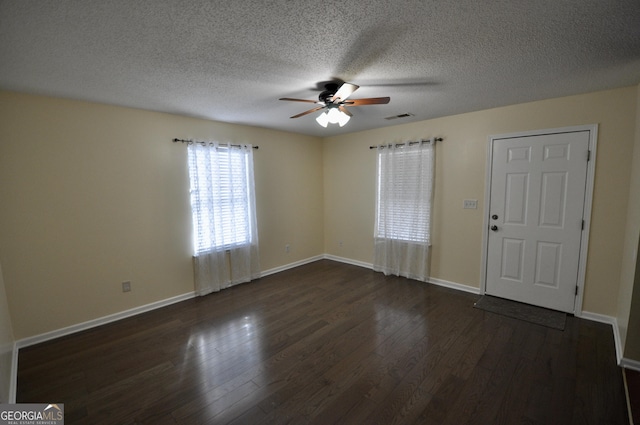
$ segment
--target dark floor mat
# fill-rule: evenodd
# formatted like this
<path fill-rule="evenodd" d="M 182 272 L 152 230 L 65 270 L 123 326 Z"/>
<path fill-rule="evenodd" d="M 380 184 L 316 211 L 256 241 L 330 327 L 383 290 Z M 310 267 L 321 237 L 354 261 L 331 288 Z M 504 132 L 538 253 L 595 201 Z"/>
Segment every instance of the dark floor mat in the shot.
<path fill-rule="evenodd" d="M 522 320 L 532 323 L 564 331 L 566 319 L 566 313 L 561 312 L 521 303 L 490 296 L 484 295 L 474 304 L 474 307 L 487 311 Z"/>

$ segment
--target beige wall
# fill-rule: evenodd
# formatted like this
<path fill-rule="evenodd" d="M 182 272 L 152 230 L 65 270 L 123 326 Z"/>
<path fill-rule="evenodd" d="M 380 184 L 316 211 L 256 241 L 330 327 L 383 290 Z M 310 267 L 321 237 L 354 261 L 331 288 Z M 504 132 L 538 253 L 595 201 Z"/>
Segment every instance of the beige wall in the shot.
<path fill-rule="evenodd" d="M 10 400 L 11 381 L 12 377 L 11 370 L 14 345 L 14 341 L 11 318 L 9 314 L 8 305 L 2 271 L 0 266 L 0 404 L 4 403 L 15 402 L 14 400 Z"/>
<path fill-rule="evenodd" d="M 640 259 L 638 253 L 640 238 L 640 86 L 638 86 L 637 95 L 635 142 L 633 154 L 626 227 L 626 235 L 623 254 L 619 296 L 617 321 L 620 332 L 623 353 L 626 358 L 640 362 Z"/>
<path fill-rule="evenodd" d="M 323 254 L 322 179 L 322 141 L 316 138 L 140 110 L 6 92 L 0 92 L 0 242 L 0 255 L 15 337 L 20 339 L 59 329 L 193 291 L 191 227 L 185 145 L 170 142 L 175 137 L 252 143 L 261 147 L 254 155 L 259 233 L 262 271 Z M 132 293 L 121 293 L 121 281 L 132 281 Z M 286 243 L 292 244 L 288 255 L 283 248 Z"/>
<path fill-rule="evenodd" d="M 624 312 L 628 312 L 626 335 L 620 335 L 624 342 L 623 355 L 625 359 L 631 360 L 640 363 L 640 258 L 636 258 L 635 273 L 634 275 L 633 286 L 630 294 L 625 294 L 621 302 L 628 306 Z M 640 240 L 635 251 L 640 250 Z M 636 363 L 635 368 L 639 367 Z"/>
<path fill-rule="evenodd" d="M 356 133 L 325 139 L 324 149 L 325 191 L 325 249 L 327 253 L 369 263 L 373 257 L 373 240 L 375 180 L 375 152 L 368 149 L 369 145 L 440 136 L 446 139 L 436 148 L 436 181 L 433 230 L 433 248 L 431 273 L 434 278 L 475 287 L 480 287 L 485 170 L 489 135 L 599 123 L 598 148 L 589 250 L 583 307 L 585 311 L 616 317 L 627 208 L 627 203 L 636 117 L 636 87 L 620 89 L 522 104 Z M 478 199 L 478 210 L 463 210 L 463 199 Z"/>

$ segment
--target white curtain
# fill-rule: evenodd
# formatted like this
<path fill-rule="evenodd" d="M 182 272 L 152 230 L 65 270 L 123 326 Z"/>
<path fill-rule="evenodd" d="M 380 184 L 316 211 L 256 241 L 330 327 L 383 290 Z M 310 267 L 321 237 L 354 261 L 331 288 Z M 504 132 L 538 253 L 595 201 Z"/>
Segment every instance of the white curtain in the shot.
<path fill-rule="evenodd" d="M 194 270 L 196 294 L 203 295 L 254 279 L 259 277 L 258 237 L 255 207 L 255 196 L 253 166 L 253 150 L 251 145 L 234 146 L 220 143 L 193 143 L 188 146 L 188 152 L 194 236 Z"/>
<path fill-rule="evenodd" d="M 423 142 L 412 144 L 384 145 L 378 147 L 376 225 L 375 231 L 374 270 L 389 274 L 425 281 L 429 279 L 429 253 L 431 242 L 431 217 L 434 181 L 434 142 Z"/>

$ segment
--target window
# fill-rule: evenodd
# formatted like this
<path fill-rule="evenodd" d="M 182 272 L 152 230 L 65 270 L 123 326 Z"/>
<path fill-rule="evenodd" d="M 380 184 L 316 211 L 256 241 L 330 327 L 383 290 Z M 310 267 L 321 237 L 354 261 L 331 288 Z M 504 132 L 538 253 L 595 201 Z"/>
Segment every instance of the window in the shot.
<path fill-rule="evenodd" d="M 375 237 L 380 238 L 430 245 L 431 204 L 433 180 L 433 150 L 430 143 L 423 146 L 417 145 L 406 145 L 395 147 L 383 147 L 378 149 L 377 199 Z"/>
<path fill-rule="evenodd" d="M 375 240 L 373 270 L 424 281 L 429 280 L 429 254 L 431 242 L 430 232 L 431 210 L 434 175 L 434 151 L 432 143 L 419 142 L 396 145 L 378 146 L 378 166 Z"/>
<path fill-rule="evenodd" d="M 237 147 L 221 144 L 204 145 L 195 143 L 188 146 L 188 161 L 189 167 L 191 203 L 193 218 L 193 231 L 194 251 L 196 255 L 251 244 L 255 236 L 255 211 L 253 191 L 253 168 L 251 147 Z"/>

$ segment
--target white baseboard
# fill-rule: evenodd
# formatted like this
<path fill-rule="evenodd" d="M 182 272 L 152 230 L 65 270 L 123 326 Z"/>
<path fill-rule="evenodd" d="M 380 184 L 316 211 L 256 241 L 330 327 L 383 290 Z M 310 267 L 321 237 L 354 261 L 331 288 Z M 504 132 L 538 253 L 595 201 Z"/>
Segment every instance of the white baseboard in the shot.
<path fill-rule="evenodd" d="M 629 359 L 623 357 L 619 363 L 620 366 L 624 368 L 634 370 L 640 372 L 640 361 Z"/>
<path fill-rule="evenodd" d="M 473 287 L 468 285 L 457 283 L 435 278 L 429 278 L 428 282 L 432 284 L 453 289 L 470 293 L 478 295 L 480 294 L 480 288 Z"/>
<path fill-rule="evenodd" d="M 317 261 L 325 258 L 322 254 L 317 256 L 311 257 L 298 261 L 281 266 L 266 270 L 260 273 L 260 277 L 264 277 L 297 267 Z"/>
<path fill-rule="evenodd" d="M 440 286 L 471 293 L 476 294 L 480 294 L 480 289 L 466 285 L 435 278 L 429 278 L 427 282 L 435 285 Z M 373 269 L 373 264 L 350 259 L 329 254 L 325 254 L 324 257 L 326 259 L 340 262 L 353 265 L 359 266 L 364 268 Z"/>
<path fill-rule="evenodd" d="M 615 350 L 616 352 L 617 364 L 622 367 L 623 356 L 621 337 L 616 317 L 614 317 L 583 311 L 575 316 L 585 319 L 611 325 L 614 338 Z"/>
<path fill-rule="evenodd" d="M 68 335 L 86 330 L 126 318 L 150 311 L 173 304 L 190 299 L 195 297 L 195 293 L 191 292 L 152 303 L 117 313 L 95 319 L 67 327 L 38 335 L 22 339 L 16 342 L 18 349 L 26 347 Z"/>
<path fill-rule="evenodd" d="M 576 316 L 585 319 L 597 322 L 603 323 L 610 324 L 617 327 L 617 320 L 613 317 L 596 313 L 592 313 L 587 311 L 583 311 L 579 314 L 576 314 Z"/>
<path fill-rule="evenodd" d="M 10 382 L 8 398 L 8 404 L 15 404 L 17 395 L 17 385 L 18 363 L 18 356 L 19 350 L 17 342 L 13 342 L 12 357 L 10 375 Z"/>
<path fill-rule="evenodd" d="M 325 254 L 321 257 L 328 260 L 329 260 L 357 266 L 369 269 L 373 269 L 373 264 L 347 258 L 333 255 L 329 254 Z"/>

